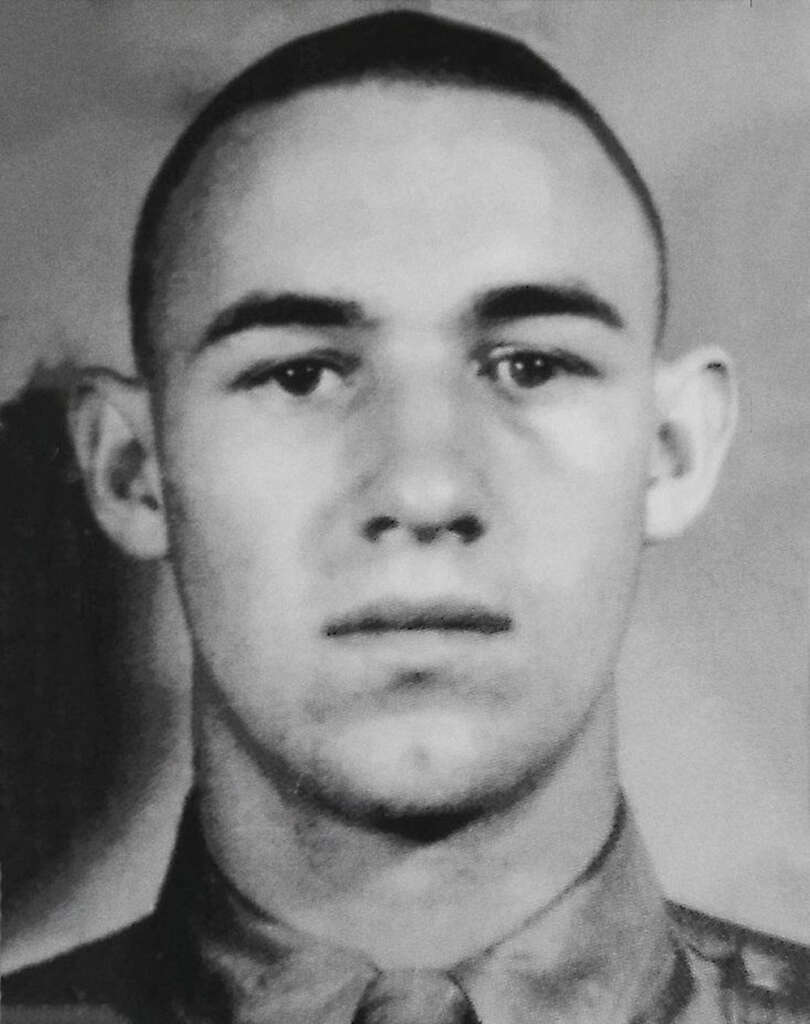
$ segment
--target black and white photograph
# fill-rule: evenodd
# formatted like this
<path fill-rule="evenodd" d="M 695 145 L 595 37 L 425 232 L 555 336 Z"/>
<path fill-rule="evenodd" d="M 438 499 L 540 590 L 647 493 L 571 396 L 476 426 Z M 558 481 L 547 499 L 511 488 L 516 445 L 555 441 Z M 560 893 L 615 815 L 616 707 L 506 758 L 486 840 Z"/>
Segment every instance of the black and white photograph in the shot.
<path fill-rule="evenodd" d="M 2 1014 L 15 1024 L 810 1024 L 810 4 L 805 0 L 5 0 L 0 7 L 0 856 L 2 868 Z"/>

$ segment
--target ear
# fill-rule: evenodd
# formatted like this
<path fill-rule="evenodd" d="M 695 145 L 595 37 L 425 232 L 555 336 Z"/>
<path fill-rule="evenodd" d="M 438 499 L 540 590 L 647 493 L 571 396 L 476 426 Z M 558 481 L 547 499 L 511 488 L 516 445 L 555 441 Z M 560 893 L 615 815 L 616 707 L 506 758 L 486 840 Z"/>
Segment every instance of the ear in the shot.
<path fill-rule="evenodd" d="M 681 534 L 704 510 L 712 494 L 735 428 L 737 415 L 737 389 L 733 368 L 727 355 L 718 348 L 701 348 L 673 362 L 661 361 L 656 369 L 655 385 L 658 425 L 651 455 L 646 504 L 646 540 L 653 542 Z"/>
<path fill-rule="evenodd" d="M 102 529 L 124 552 L 141 559 L 161 558 L 167 553 L 167 534 L 162 491 L 153 433 L 148 393 L 141 382 L 124 378 L 104 369 L 85 372 L 71 393 L 68 412 L 68 424 L 89 502 Z"/>

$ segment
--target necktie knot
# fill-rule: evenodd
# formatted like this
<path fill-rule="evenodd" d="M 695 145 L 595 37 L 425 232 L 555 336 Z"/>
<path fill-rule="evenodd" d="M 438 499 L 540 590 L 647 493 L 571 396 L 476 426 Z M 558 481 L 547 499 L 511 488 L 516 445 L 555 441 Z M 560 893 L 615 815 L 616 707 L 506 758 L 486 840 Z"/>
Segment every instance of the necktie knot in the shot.
<path fill-rule="evenodd" d="M 352 1024 L 478 1024 L 478 1019 L 467 997 L 458 984 L 445 972 L 426 970 L 399 970 L 382 973 L 368 987 Z"/>

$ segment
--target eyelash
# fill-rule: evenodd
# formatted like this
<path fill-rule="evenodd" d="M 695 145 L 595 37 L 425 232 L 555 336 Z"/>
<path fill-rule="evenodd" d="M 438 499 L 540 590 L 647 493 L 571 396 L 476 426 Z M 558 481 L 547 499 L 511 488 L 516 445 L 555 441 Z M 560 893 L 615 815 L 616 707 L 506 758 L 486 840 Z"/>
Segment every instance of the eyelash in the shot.
<path fill-rule="evenodd" d="M 231 385 L 231 391 L 253 391 L 274 382 L 283 390 L 294 397 L 302 398 L 309 397 L 321 381 L 324 370 L 332 371 L 343 381 L 359 367 L 360 359 L 331 352 L 313 352 L 313 353 L 281 361 L 263 362 L 238 375 Z M 542 351 L 529 348 L 514 347 L 509 349 L 492 350 L 479 357 L 478 375 L 498 384 L 498 369 L 505 365 L 520 373 L 525 371 L 531 376 L 533 362 L 540 379 L 533 383 L 518 384 L 514 379 L 514 371 L 510 376 L 519 391 L 531 391 L 543 386 L 553 379 L 562 375 L 583 378 L 593 378 L 601 376 L 598 370 L 592 363 L 573 353 L 557 349 Z M 281 381 L 286 373 L 288 382 L 292 382 L 291 372 L 309 368 L 315 376 L 303 379 L 304 388 L 297 394 L 294 388 L 289 388 Z M 508 388 L 509 384 L 503 382 L 503 388 Z M 311 382 L 313 387 L 306 387 Z"/>

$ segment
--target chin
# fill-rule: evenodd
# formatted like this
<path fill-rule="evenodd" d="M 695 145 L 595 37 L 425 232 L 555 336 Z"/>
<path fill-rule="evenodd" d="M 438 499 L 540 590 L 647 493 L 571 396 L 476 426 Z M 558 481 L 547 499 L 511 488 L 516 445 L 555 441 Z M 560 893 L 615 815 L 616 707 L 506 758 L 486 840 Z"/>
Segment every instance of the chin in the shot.
<path fill-rule="evenodd" d="M 507 806 L 523 795 L 536 775 L 534 758 L 502 730 L 475 716 L 435 712 L 423 720 L 399 716 L 371 722 L 357 723 L 332 735 L 319 747 L 315 761 L 305 773 L 310 797 L 343 818 L 404 835 L 436 832 L 436 837 Z"/>

